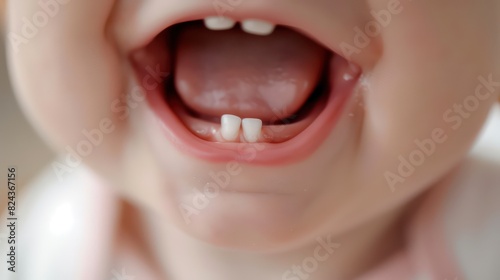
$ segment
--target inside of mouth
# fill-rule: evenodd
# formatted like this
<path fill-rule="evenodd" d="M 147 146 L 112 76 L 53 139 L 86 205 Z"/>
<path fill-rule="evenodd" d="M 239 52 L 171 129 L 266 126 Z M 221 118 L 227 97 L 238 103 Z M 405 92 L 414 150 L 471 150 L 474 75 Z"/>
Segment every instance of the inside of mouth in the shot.
<path fill-rule="evenodd" d="M 215 31 L 207 29 L 201 20 L 174 25 L 161 33 L 152 43 L 156 59 L 162 59 L 171 73 L 163 88 L 164 99 L 179 119 L 194 135 L 205 140 L 217 142 L 222 141 L 219 134 L 221 118 L 225 113 L 243 118 L 256 118 L 261 120 L 263 125 L 261 141 L 279 143 L 289 140 L 302 132 L 324 108 L 330 91 L 330 62 L 333 54 L 325 48 L 306 36 L 288 27 L 278 26 L 271 35 L 263 36 L 255 35 L 244 32 L 238 25 L 229 30 Z"/>

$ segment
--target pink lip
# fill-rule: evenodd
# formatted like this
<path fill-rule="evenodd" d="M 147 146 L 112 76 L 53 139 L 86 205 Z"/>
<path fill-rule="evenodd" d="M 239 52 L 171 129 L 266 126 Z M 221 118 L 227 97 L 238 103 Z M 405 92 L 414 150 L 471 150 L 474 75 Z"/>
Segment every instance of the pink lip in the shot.
<path fill-rule="evenodd" d="M 237 161 L 263 165 L 279 165 L 298 161 L 312 154 L 321 145 L 332 130 L 340 117 L 342 110 L 356 83 L 356 79 L 348 81 L 340 81 L 339 72 L 349 67 L 345 62 L 332 72 L 330 79 L 333 83 L 326 105 L 320 114 L 311 123 L 307 128 L 298 135 L 288 141 L 280 143 L 221 143 L 206 141 L 196 136 L 186 128 L 166 102 L 161 89 L 148 92 L 147 98 L 148 103 L 161 125 L 157 128 L 163 131 L 166 138 L 179 150 L 191 156 L 216 163 L 233 161 Z"/>

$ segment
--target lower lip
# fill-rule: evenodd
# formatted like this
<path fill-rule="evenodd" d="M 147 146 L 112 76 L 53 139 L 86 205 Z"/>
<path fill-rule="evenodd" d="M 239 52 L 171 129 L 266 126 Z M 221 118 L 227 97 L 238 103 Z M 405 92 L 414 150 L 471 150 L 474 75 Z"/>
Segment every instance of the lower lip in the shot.
<path fill-rule="evenodd" d="M 163 90 L 150 91 L 147 96 L 149 105 L 161 124 L 158 128 L 162 130 L 167 138 L 178 150 L 196 158 L 216 163 L 235 161 L 263 165 L 280 165 L 299 161 L 307 157 L 317 150 L 335 126 L 341 115 L 342 110 L 355 85 L 356 80 L 339 83 L 333 85 L 327 99 L 327 103 L 322 111 L 305 130 L 290 140 L 280 143 L 222 143 L 206 141 L 196 136 L 184 125 L 165 100 Z M 331 82 L 335 77 L 330 77 Z M 332 76 L 337 74 L 333 71 Z"/>

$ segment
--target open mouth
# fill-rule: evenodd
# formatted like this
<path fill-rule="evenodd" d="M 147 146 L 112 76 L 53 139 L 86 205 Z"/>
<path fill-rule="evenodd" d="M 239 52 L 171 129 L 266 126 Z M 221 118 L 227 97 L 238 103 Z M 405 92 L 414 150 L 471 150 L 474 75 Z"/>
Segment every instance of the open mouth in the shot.
<path fill-rule="evenodd" d="M 358 67 L 292 28 L 254 19 L 237 22 L 228 18 L 210 16 L 204 19 L 175 24 L 161 32 L 148 44 L 135 52 L 131 57 L 139 81 L 147 91 L 150 106 L 163 125 L 168 138 L 183 151 L 211 161 L 244 160 L 259 163 L 281 162 L 306 156 L 315 150 L 331 131 L 342 110 L 344 104 L 356 84 L 361 71 Z M 155 75 L 157 85 L 153 88 L 145 77 L 151 76 L 152 69 L 161 69 L 160 73 L 169 73 L 163 76 Z M 245 151 L 250 146 L 258 150 L 250 159 Z"/>

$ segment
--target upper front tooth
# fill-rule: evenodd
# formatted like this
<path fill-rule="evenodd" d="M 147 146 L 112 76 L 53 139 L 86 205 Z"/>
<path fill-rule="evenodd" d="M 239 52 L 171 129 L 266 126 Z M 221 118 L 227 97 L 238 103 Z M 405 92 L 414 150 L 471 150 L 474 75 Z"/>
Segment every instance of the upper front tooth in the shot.
<path fill-rule="evenodd" d="M 252 34 L 259 35 L 268 35 L 272 33 L 275 27 L 275 24 L 263 20 L 253 19 L 250 19 L 242 21 L 242 29 L 247 32 Z"/>
<path fill-rule="evenodd" d="M 247 118 L 243 119 L 242 124 L 243 134 L 247 142 L 257 142 L 261 134 L 262 126 L 262 122 L 260 119 L 252 118 Z"/>
<path fill-rule="evenodd" d="M 235 141 L 238 137 L 241 124 L 241 118 L 233 115 L 226 114 L 221 117 L 221 137 L 228 141 Z"/>
<path fill-rule="evenodd" d="M 233 28 L 236 22 L 233 20 L 229 18 L 221 16 L 209 16 L 204 19 L 204 23 L 207 28 L 213 30 L 224 30 Z"/>

